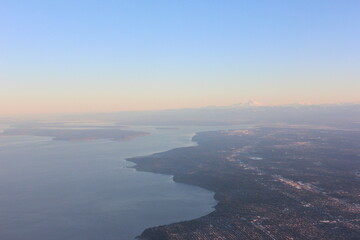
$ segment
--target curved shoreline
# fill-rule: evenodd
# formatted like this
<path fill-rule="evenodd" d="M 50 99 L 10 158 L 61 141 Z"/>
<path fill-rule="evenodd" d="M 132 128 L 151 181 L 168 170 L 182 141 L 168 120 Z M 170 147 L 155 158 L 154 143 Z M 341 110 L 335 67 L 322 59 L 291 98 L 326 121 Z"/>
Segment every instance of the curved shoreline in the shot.
<path fill-rule="evenodd" d="M 146 229 L 138 238 L 144 240 L 195 240 L 221 239 L 242 240 L 255 239 L 259 240 L 282 239 L 333 239 L 334 235 L 339 240 L 358 239 L 360 227 L 358 223 L 359 209 L 355 207 L 358 201 L 356 180 L 357 176 L 353 171 L 354 164 L 358 164 L 357 152 L 358 146 L 352 144 L 359 136 L 350 132 L 281 128 L 259 128 L 251 131 L 243 130 L 199 132 L 193 139 L 199 146 L 178 148 L 147 157 L 128 159 L 136 164 L 135 170 L 172 175 L 175 182 L 193 185 L 215 192 L 214 199 L 218 201 L 213 212 L 195 219 Z M 326 174 L 319 173 L 316 161 L 320 162 L 327 171 Z M 334 190 L 339 194 L 338 189 L 347 190 L 347 194 L 333 196 Z M 315 140 L 320 136 L 324 139 L 319 142 Z M 316 183 L 312 182 L 313 176 L 317 179 Z M 267 159 L 261 161 L 253 157 Z M 311 142 L 310 146 L 302 143 Z M 349 177 L 350 170 L 353 175 Z M 334 182 L 333 178 L 340 182 Z"/>
<path fill-rule="evenodd" d="M 150 169 L 143 168 L 143 161 L 141 160 L 150 159 L 174 151 L 185 149 L 189 149 L 199 147 L 199 143 L 193 139 L 199 134 L 195 133 L 191 139 L 191 142 L 195 143 L 195 145 L 180 147 L 174 148 L 163 152 L 155 153 L 145 156 L 133 157 L 125 159 L 127 161 L 136 164 L 127 168 L 132 168 L 140 172 L 146 172 L 171 176 L 173 182 L 201 188 L 206 190 L 212 193 L 215 203 L 212 207 L 212 211 L 202 216 L 192 219 L 175 222 L 170 223 L 162 225 L 161 226 L 167 226 L 173 224 L 180 223 L 184 223 L 193 221 L 209 216 L 215 212 L 219 204 L 220 200 L 218 197 L 216 192 L 208 186 L 205 186 L 195 182 L 187 181 L 179 176 L 170 172 L 165 172 L 160 170 Z M 154 240 L 146 236 L 148 232 L 155 228 L 160 227 L 158 226 L 153 226 L 144 230 L 140 235 L 136 237 L 136 239 L 145 240 Z M 162 237 L 157 235 L 156 240 L 169 239 L 165 236 Z"/>

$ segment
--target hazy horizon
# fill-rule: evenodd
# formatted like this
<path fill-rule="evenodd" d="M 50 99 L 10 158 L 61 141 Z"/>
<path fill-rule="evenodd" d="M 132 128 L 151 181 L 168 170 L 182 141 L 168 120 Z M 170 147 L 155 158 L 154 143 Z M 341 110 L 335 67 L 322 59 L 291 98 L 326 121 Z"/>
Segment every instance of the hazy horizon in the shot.
<path fill-rule="evenodd" d="M 233 109 L 238 110 L 262 108 L 268 109 L 292 107 L 298 108 L 305 107 L 320 107 L 324 108 L 329 107 L 340 107 L 353 106 L 357 107 L 360 106 L 360 102 L 348 102 L 326 103 L 318 104 L 299 102 L 295 102 L 287 104 L 269 105 L 265 105 L 261 103 L 256 101 L 251 100 L 246 102 L 227 105 L 211 105 L 195 107 L 173 108 L 158 109 L 136 110 L 129 110 L 97 111 L 88 111 L 66 112 L 57 112 L 35 113 L 29 113 L 7 114 L 0 114 L 0 117 L 7 118 L 23 119 L 23 120 L 39 117 L 39 121 L 43 117 L 55 117 L 55 119 L 58 117 L 75 116 L 79 116 L 81 122 L 81 116 L 86 115 L 94 115 L 120 114 L 142 114 L 151 113 L 174 112 L 190 111 L 203 110 L 222 110 Z"/>

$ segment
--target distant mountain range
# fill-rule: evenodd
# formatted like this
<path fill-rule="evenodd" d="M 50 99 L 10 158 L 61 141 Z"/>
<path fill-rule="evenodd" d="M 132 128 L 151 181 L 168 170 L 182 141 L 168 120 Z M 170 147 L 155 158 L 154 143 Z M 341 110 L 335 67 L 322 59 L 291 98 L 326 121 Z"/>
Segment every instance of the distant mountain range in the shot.
<path fill-rule="evenodd" d="M 255 101 L 250 101 L 245 103 L 228 106 L 210 106 L 202 108 L 186 109 L 175 109 L 156 111 L 144 111 L 84 114 L 63 116 L 63 119 L 71 120 L 82 119 L 114 121 L 120 124 L 125 124 L 182 125 L 226 125 L 249 124 L 292 124 L 315 125 L 321 125 L 335 127 L 356 127 L 360 129 L 360 103 L 319 104 L 318 105 L 310 104 L 303 104 L 299 103 L 279 106 L 265 106 Z"/>
<path fill-rule="evenodd" d="M 178 125 L 239 125 L 244 124 L 267 125 L 281 124 L 294 125 L 311 125 L 343 128 L 360 129 L 360 103 L 317 104 L 311 104 L 297 103 L 286 105 L 270 106 L 266 106 L 254 101 L 247 102 L 228 106 L 211 106 L 200 108 L 174 109 L 154 111 L 135 111 L 102 113 L 70 114 L 59 116 L 53 116 L 45 120 L 58 121 L 99 121 L 114 122 L 120 125 L 161 125 L 165 126 Z M 4 121 L 11 122 L 10 117 L 2 120 Z M 33 119 L 44 120 L 44 118 L 38 117 Z"/>

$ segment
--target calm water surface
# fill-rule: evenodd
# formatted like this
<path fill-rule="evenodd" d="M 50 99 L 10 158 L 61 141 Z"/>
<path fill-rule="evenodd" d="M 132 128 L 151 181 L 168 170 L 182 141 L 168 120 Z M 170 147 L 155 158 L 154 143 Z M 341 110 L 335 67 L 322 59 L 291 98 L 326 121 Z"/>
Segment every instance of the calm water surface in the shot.
<path fill-rule="evenodd" d="M 215 128 L 183 127 L 176 129 L 158 129 L 151 127 L 138 127 L 133 130 L 142 130 L 152 133 L 148 136 L 135 138 L 129 141 L 116 142 L 107 140 L 102 140 L 79 142 L 53 141 L 49 138 L 28 136 L 8 137 L 0 137 L 0 239 L 9 240 L 65 240 L 131 240 L 145 229 L 149 227 L 196 218 L 210 213 L 216 203 L 213 197 L 213 193 L 197 187 L 173 182 L 171 176 L 150 173 L 138 172 L 128 167 L 134 165 L 124 159 L 131 157 L 146 155 L 171 149 L 177 147 L 195 145 L 190 140 L 195 132 L 214 129 Z"/>

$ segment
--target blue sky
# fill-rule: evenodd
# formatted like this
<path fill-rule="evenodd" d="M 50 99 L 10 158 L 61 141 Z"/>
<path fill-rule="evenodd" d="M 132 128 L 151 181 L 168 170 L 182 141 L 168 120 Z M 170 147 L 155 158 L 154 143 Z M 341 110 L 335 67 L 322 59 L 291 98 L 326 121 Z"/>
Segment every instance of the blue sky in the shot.
<path fill-rule="evenodd" d="M 265 104 L 283 104 L 295 102 L 307 102 L 318 103 L 359 101 L 360 83 L 360 1 L 305 0 L 299 1 L 214 1 L 210 0 L 154 1 L 30 1 L 2 0 L 0 4 L 0 84 L 0 114 L 50 112 L 139 110 L 192 107 L 233 104 L 251 99 L 257 100 Z"/>

